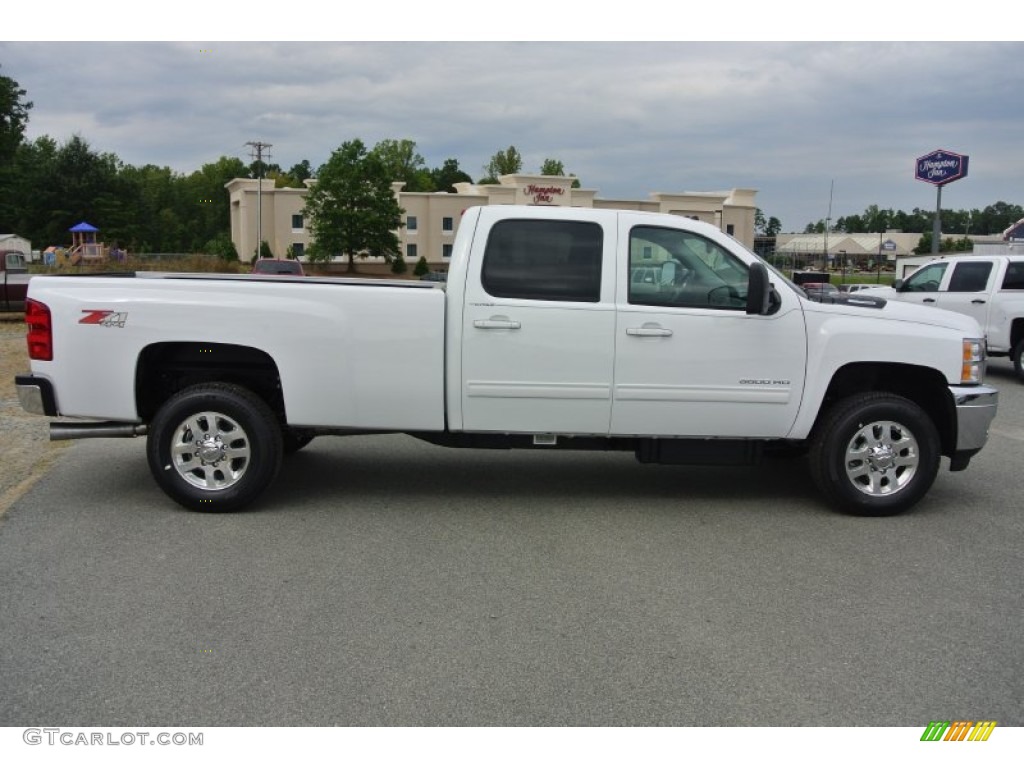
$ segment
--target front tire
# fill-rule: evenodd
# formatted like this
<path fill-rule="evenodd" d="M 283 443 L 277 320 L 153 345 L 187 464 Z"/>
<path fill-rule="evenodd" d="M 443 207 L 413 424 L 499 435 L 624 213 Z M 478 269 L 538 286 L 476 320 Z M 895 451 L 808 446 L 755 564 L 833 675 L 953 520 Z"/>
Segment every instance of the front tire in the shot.
<path fill-rule="evenodd" d="M 150 425 L 147 443 L 147 457 L 151 471 L 157 483 L 165 493 L 184 507 L 199 511 L 228 512 L 240 509 L 249 504 L 271 484 L 280 469 L 283 449 L 281 431 L 276 417 L 264 401 L 247 389 L 228 383 L 207 383 L 189 387 L 178 392 L 162 405 Z"/>
<path fill-rule="evenodd" d="M 811 475 L 824 496 L 843 511 L 860 516 L 890 516 L 906 511 L 922 498 L 934 482 L 940 463 L 940 439 L 934 423 L 920 407 L 905 398 L 885 393 L 867 393 L 850 397 L 834 405 L 817 429 L 810 448 Z"/>
<path fill-rule="evenodd" d="M 1024 338 L 1021 338 L 1014 347 L 1011 353 L 1014 369 L 1017 376 L 1021 381 L 1024 381 Z"/>

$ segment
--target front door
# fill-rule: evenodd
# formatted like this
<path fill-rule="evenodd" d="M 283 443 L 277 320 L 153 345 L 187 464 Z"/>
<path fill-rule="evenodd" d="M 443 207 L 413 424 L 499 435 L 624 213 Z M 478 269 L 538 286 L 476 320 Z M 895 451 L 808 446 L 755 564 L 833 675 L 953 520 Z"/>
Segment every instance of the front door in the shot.
<path fill-rule="evenodd" d="M 745 262 L 729 250 L 726 239 L 672 228 L 650 226 L 639 216 L 623 215 L 620 219 L 620 285 L 617 294 L 616 363 L 611 432 L 616 434 L 724 437 L 781 437 L 787 434 L 796 417 L 803 389 L 806 353 L 805 326 L 798 300 L 787 293 L 778 309 L 768 316 L 748 315 L 745 310 L 748 270 Z"/>
<path fill-rule="evenodd" d="M 899 288 L 900 299 L 908 302 L 922 304 L 926 306 L 938 306 L 940 287 L 945 273 L 949 265 L 948 262 L 936 262 L 917 270 L 907 278 Z"/>

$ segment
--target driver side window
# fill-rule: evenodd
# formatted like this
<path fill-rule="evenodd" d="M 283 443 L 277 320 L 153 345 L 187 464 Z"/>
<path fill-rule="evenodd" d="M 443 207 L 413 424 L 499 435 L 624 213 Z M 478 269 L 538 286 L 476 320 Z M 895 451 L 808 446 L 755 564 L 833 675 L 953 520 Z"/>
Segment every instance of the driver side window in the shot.
<path fill-rule="evenodd" d="M 696 234 L 670 228 L 639 226 L 631 229 L 628 284 L 629 304 L 722 309 L 745 309 L 748 277 L 748 269 L 745 263 L 730 252 L 711 240 Z"/>
<path fill-rule="evenodd" d="M 902 285 L 899 292 L 937 292 L 948 263 L 943 262 L 927 266 L 913 273 Z"/>

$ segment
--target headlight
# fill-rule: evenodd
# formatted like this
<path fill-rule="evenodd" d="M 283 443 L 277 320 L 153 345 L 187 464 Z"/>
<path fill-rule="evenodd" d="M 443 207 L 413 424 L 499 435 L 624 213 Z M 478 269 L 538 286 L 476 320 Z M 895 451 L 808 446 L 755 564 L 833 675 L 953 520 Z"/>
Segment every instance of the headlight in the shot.
<path fill-rule="evenodd" d="M 985 368 L 985 341 L 981 339 L 963 339 L 962 346 L 962 361 L 961 384 L 980 384 L 984 378 Z"/>

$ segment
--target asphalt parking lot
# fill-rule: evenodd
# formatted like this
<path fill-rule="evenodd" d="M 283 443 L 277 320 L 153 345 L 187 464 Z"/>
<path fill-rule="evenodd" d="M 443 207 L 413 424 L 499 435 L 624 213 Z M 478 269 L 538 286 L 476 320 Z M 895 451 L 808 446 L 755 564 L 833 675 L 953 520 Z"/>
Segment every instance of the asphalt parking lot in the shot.
<path fill-rule="evenodd" d="M 254 510 L 231 515 L 195 514 L 176 507 L 152 484 L 139 440 L 84 441 L 62 454 L 59 463 L 0 520 L 0 725 L 393 725 L 924 725 L 935 719 L 987 719 L 1024 726 L 1024 606 L 1022 600 L 1024 389 L 1007 363 L 996 360 L 988 379 L 1001 389 L 1000 413 L 987 446 L 965 473 L 942 472 L 930 495 L 910 515 L 865 520 L 833 513 L 819 500 L 800 461 L 773 460 L 753 469 L 640 466 L 629 455 L 445 450 L 404 437 L 323 438 L 288 460 L 274 488 Z"/>

